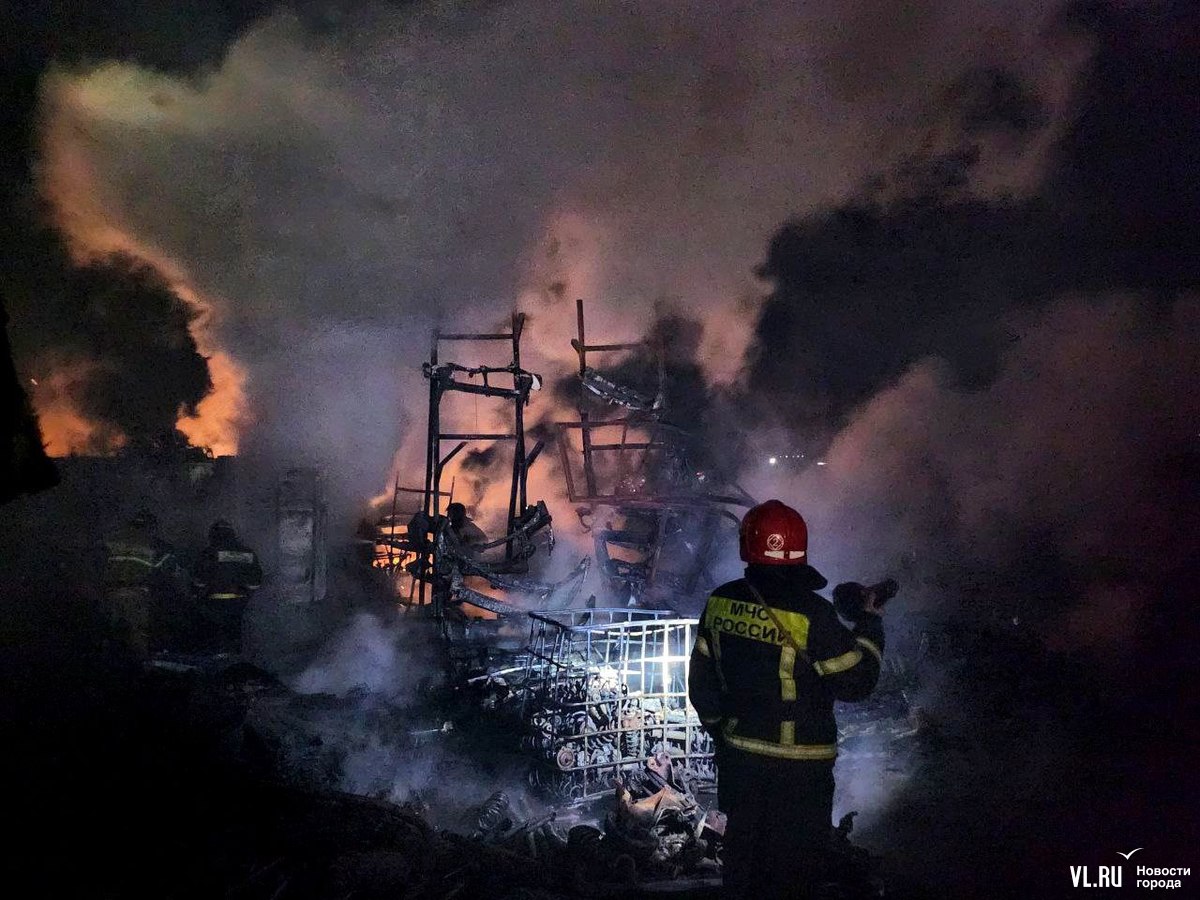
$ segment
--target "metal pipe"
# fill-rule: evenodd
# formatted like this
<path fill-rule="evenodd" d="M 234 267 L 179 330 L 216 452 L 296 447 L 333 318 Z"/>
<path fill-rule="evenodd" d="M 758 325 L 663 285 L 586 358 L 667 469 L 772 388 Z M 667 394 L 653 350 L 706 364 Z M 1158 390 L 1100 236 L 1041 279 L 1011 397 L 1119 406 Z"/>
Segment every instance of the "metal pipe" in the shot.
<path fill-rule="evenodd" d="M 448 378 L 444 390 L 455 391 L 483 396 L 500 397 L 508 399 L 516 399 L 520 393 L 515 389 L 487 386 L 455 381 Z"/>
<path fill-rule="evenodd" d="M 436 436 L 441 440 L 458 440 L 463 441 L 486 440 L 516 440 L 518 435 L 512 434 L 480 433 L 442 433 Z"/>
<path fill-rule="evenodd" d="M 584 389 L 582 381 L 587 369 L 586 355 L 588 348 L 586 344 L 583 300 L 579 297 L 577 304 L 578 343 L 572 342 L 579 356 L 579 376 L 581 380 L 579 399 L 583 459 L 583 470 L 586 490 L 589 497 L 597 495 L 596 479 L 593 462 L 590 431 L 588 427 L 590 415 L 584 408 Z"/>
<path fill-rule="evenodd" d="M 645 340 L 640 342 L 612 344 L 584 345 L 580 341 L 580 345 L 585 351 L 600 352 L 609 352 L 641 348 L 647 345 Z M 572 345 L 576 344 L 573 340 Z"/>
<path fill-rule="evenodd" d="M 592 451 L 628 449 L 631 450 L 639 450 L 660 449 L 668 446 L 663 442 L 652 442 L 626 443 L 604 444 L 591 444 Z"/>
<path fill-rule="evenodd" d="M 401 493 L 422 494 L 422 495 L 426 493 L 424 489 L 404 487 L 397 486 L 394 491 Z M 445 492 L 441 492 L 437 492 L 439 496 L 445 496 Z"/>
<path fill-rule="evenodd" d="M 466 446 L 466 442 L 463 441 L 458 444 L 444 457 L 439 461 L 439 468 L 443 468 Z M 453 493 L 453 486 L 449 494 L 451 497 Z M 439 435 L 439 438 L 444 438 L 444 435 Z M 442 495 L 440 491 L 438 495 Z"/>
<path fill-rule="evenodd" d="M 440 394 L 441 378 L 431 371 L 429 379 L 430 387 L 429 404 L 427 418 L 427 454 L 425 488 L 422 507 L 423 513 L 427 520 L 432 517 L 436 497 L 440 491 L 438 466 L 440 418 Z M 427 534 L 422 534 L 422 547 L 417 560 L 417 572 L 425 576 L 431 575 L 432 563 L 432 554 L 427 545 Z M 436 367 L 438 359 L 439 334 L 436 328 L 432 331 L 430 359 L 432 367 Z M 427 577 L 420 577 L 419 604 L 425 605 L 427 593 Z"/>
<path fill-rule="evenodd" d="M 532 451 L 526 456 L 525 463 L 526 470 L 531 466 L 541 453 L 545 446 L 544 441 L 539 440 L 535 445 Z"/>
<path fill-rule="evenodd" d="M 396 507 L 398 495 L 400 491 L 397 471 L 395 482 L 389 523 L 390 525 L 390 536 L 393 542 L 395 539 L 395 529 Z M 388 566 L 390 572 L 394 567 L 394 557 L 392 543 L 389 541 L 388 550 Z"/>

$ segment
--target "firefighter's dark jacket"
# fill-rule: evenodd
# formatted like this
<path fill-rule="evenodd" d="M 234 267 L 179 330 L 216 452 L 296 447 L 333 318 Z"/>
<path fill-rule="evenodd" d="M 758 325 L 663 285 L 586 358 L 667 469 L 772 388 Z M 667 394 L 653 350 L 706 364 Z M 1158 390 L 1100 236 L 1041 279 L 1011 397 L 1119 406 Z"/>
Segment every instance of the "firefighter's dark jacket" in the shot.
<path fill-rule="evenodd" d="M 207 546 L 202 552 L 193 570 L 193 581 L 201 596 L 214 600 L 229 600 L 243 598 L 260 586 L 262 578 L 262 570 L 256 554 L 235 540 Z"/>
<path fill-rule="evenodd" d="M 784 759 L 831 760 L 836 757 L 836 725 L 833 710 L 834 700 L 853 701 L 866 699 L 878 680 L 884 643 L 881 619 L 869 614 L 851 631 L 841 623 L 831 603 L 816 593 L 828 582 L 811 566 L 749 566 L 746 577 L 717 587 L 707 601 L 690 661 L 689 697 L 706 728 L 732 747 L 755 754 Z"/>
<path fill-rule="evenodd" d="M 162 588 L 170 585 L 179 572 L 178 562 L 170 545 L 148 529 L 126 524 L 104 540 L 104 582 L 107 588 Z"/>

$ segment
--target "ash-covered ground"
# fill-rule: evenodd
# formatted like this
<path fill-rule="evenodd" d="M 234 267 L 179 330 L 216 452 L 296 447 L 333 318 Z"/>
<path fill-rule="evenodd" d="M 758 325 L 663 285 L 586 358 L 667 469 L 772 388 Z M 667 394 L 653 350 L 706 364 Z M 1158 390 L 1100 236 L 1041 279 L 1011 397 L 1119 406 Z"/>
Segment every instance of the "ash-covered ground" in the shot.
<path fill-rule="evenodd" d="M 498 790 L 507 793 L 512 822 L 544 824 L 553 807 L 526 786 L 526 763 L 512 719 L 489 715 L 479 696 L 448 679 L 436 631 L 375 594 L 348 558 L 336 567 L 330 597 L 315 608 L 280 604 L 268 584 L 255 599 L 246 627 L 247 661 L 217 666 L 208 675 L 114 667 L 98 653 L 96 574 L 84 551 L 98 536 L 90 523 L 68 518 L 66 498 L 81 492 L 69 477 L 59 494 L 22 500 L 3 537 L 5 731 L 11 777 L 9 882 L 36 886 L 38 895 L 109 897 L 589 896 L 637 893 L 610 865 L 598 872 L 550 865 L 544 845 L 541 859 L 472 837 L 480 805 Z M 835 816 L 857 810 L 853 840 L 873 853 L 888 895 L 904 897 L 1060 896 L 1070 889 L 1068 865 L 1107 864 L 1115 851 L 1145 846 L 1146 865 L 1186 865 L 1196 845 L 1195 721 L 1186 714 L 1194 664 L 1186 638 L 1197 633 L 1183 583 L 1128 653 L 1099 665 L 1093 655 L 1049 651 L 1017 622 L 993 627 L 908 615 L 899 600 L 889 614 L 889 670 L 870 703 L 839 710 L 843 732 Z M 562 810 L 552 824 L 562 838 L 578 822 L 602 820 L 613 804 L 604 801 L 584 813 Z M 65 522 L 76 551 L 61 553 Z M 692 885 L 696 897 L 714 888 Z"/>

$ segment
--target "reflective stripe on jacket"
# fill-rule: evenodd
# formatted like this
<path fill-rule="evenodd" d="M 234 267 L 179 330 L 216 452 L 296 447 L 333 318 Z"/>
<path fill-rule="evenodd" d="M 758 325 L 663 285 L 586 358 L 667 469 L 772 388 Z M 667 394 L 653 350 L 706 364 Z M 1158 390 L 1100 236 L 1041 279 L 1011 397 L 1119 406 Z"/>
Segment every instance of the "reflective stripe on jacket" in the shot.
<path fill-rule="evenodd" d="M 171 548 L 164 542 L 141 532 L 126 529 L 113 535 L 105 541 L 104 583 L 110 587 L 146 587 L 156 580 L 167 576 L 176 566 Z"/>
<path fill-rule="evenodd" d="M 195 566 L 193 580 L 195 586 L 203 596 L 213 600 L 242 599 L 260 586 L 262 578 L 261 566 L 255 553 L 244 546 L 215 547 L 210 545 L 203 550 Z"/>
<path fill-rule="evenodd" d="M 863 700 L 874 688 L 879 675 L 883 641 L 882 622 L 873 616 L 851 631 L 841 624 L 830 602 L 814 592 L 827 582 L 811 567 L 803 567 L 811 576 L 796 578 L 802 588 L 783 595 L 755 590 L 745 578 L 718 587 L 707 600 L 690 661 L 689 696 L 701 719 L 710 730 L 719 731 L 728 745 L 752 753 L 778 758 L 804 760 L 830 760 L 836 757 L 836 724 L 833 712 L 834 700 Z"/>

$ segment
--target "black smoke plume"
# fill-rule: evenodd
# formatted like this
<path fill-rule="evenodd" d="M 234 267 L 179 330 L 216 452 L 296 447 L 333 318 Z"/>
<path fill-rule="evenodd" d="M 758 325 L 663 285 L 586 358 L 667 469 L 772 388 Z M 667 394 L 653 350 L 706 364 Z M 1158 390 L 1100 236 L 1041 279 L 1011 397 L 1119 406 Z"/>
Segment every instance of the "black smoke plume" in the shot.
<path fill-rule="evenodd" d="M 262 0 L 232 0 L 162 4 L 141 0 L 104 6 L 39 0 L 15 6 L 0 40 L 0 195 L 0 287 L 11 321 L 14 362 L 22 377 L 35 377 L 49 363 L 79 362 L 71 389 L 74 405 L 94 422 L 97 439 L 104 445 L 120 434 L 135 443 L 171 434 L 179 410 L 190 411 L 211 387 L 206 364 L 186 329 L 192 313 L 157 273 L 135 260 L 120 256 L 76 266 L 36 199 L 31 179 L 35 150 L 40 81 L 52 64 L 74 66 L 109 60 L 129 61 L 159 71 L 193 76 L 219 59 L 235 35 L 276 4 Z"/>
<path fill-rule="evenodd" d="M 128 256 L 119 254 L 77 268 L 64 267 L 57 283 L 42 282 L 35 303 L 21 307 L 25 317 L 20 348 L 31 366 L 77 364 L 85 376 L 72 386 L 74 406 L 85 416 L 103 427 L 99 431 L 121 433 L 134 445 L 146 445 L 172 433 L 179 413 L 189 414 L 211 388 L 207 364 L 198 351 L 188 327 L 196 313 L 154 269 Z"/>
<path fill-rule="evenodd" d="M 1021 142 L 1036 133 L 1042 120 L 1038 97 L 1014 74 L 992 69 L 967 75 L 946 94 L 943 120 L 954 125 L 956 137 L 906 158 L 849 203 L 787 224 L 774 236 L 760 273 L 775 285 L 759 317 L 747 378 L 756 418 L 776 418 L 817 444 L 846 422 L 852 410 L 919 360 L 934 355 L 948 362 L 955 382 L 968 389 L 983 387 L 995 376 L 999 351 L 1017 337 L 1004 329 L 1005 314 L 1044 306 L 1069 292 L 1138 291 L 1148 302 L 1163 305 L 1200 285 L 1200 242 L 1192 225 L 1200 206 L 1200 118 L 1197 107 L 1200 85 L 1196 48 L 1184 37 L 1197 29 L 1196 14 L 1172 4 L 1131 7 L 1090 4 L 1070 6 L 1059 26 L 1087 30 L 1098 50 L 1076 85 L 1074 120 L 1057 144 L 1053 163 L 1035 194 L 1022 200 L 983 197 L 970 189 L 984 143 L 997 132 Z"/>

